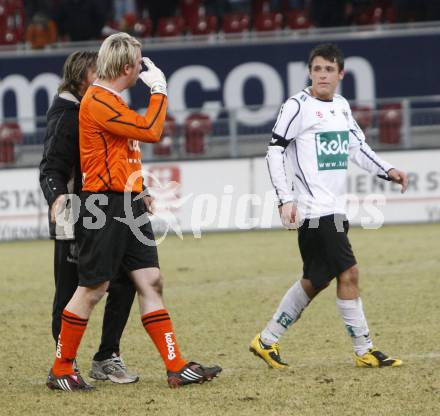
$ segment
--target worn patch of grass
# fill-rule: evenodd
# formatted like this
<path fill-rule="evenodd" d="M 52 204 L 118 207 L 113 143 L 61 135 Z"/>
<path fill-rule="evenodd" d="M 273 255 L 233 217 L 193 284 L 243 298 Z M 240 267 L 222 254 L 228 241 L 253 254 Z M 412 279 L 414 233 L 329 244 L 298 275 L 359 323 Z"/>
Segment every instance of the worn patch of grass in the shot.
<path fill-rule="evenodd" d="M 53 243 L 40 241 L 0 244 L 1 277 L 0 282 L 0 415 L 74 414 L 177 415 L 348 415 L 440 415 L 440 334 L 438 321 L 440 317 L 440 224 L 422 225 L 385 227 L 379 230 L 352 229 L 349 234 L 360 266 L 362 295 L 371 332 L 377 347 L 402 358 L 405 366 L 395 369 L 355 369 L 351 359 L 351 345 L 339 317 L 335 304 L 335 287 L 334 283 L 310 305 L 300 320 L 281 340 L 282 357 L 291 364 L 286 371 L 269 370 L 263 363 L 248 352 L 248 344 L 270 317 L 285 291 L 302 272 L 295 232 L 277 231 L 208 234 L 198 241 L 187 235 L 183 241 L 169 236 L 159 249 L 162 269 L 165 276 L 165 298 L 173 319 L 179 342 L 186 357 L 208 364 L 217 362 L 225 369 L 220 377 L 211 383 L 172 391 L 167 387 L 163 365 L 141 326 L 136 303 L 122 341 L 122 351 L 127 364 L 141 374 L 141 380 L 135 385 L 121 386 L 97 382 L 98 390 L 91 394 L 69 394 L 49 391 L 44 385 L 47 372 L 53 360 L 54 346 L 50 331 L 50 319 L 53 288 L 52 265 Z M 93 315 L 79 352 L 79 362 L 84 374 L 88 372 L 92 355 L 98 346 L 103 306 L 103 301 Z"/>

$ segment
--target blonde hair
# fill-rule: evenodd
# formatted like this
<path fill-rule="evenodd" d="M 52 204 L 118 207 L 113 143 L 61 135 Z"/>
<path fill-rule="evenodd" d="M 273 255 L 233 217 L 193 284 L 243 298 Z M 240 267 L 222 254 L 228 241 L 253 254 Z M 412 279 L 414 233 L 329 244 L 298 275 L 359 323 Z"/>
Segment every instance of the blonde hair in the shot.
<path fill-rule="evenodd" d="M 113 80 L 119 77 L 122 73 L 125 65 L 132 65 L 136 64 L 138 51 L 141 47 L 141 43 L 136 39 L 128 34 L 123 32 L 119 32 L 109 36 L 103 42 L 98 53 L 97 66 L 97 74 L 98 78 L 103 79 Z"/>

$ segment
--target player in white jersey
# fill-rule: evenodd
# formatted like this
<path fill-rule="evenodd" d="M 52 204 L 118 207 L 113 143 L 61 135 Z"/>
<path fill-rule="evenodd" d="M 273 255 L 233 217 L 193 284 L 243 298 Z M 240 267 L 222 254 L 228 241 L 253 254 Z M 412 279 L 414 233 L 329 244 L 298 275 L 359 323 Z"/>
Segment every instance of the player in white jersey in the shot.
<path fill-rule="evenodd" d="M 355 364 L 359 367 L 397 367 L 403 363 L 400 359 L 389 357 L 373 347 L 359 292 L 359 273 L 347 234 L 348 230 L 345 207 L 348 159 L 372 174 L 400 184 L 404 193 L 408 183 L 407 175 L 378 157 L 365 141 L 364 135 L 352 116 L 348 101 L 334 92 L 344 75 L 344 60 L 341 52 L 335 44 L 321 44 L 312 50 L 309 59 L 309 72 L 311 86 L 288 99 L 281 108 L 273 132 L 266 158 L 271 179 L 279 200 L 279 211 L 284 227 L 291 229 L 301 223 L 298 232 L 298 241 L 303 263 L 303 278 L 295 283 L 286 293 L 273 316 L 261 333 L 252 340 L 249 350 L 275 368 L 284 368 L 288 365 L 280 359 L 278 340 L 290 326 L 300 318 L 302 312 L 316 295 L 328 286 L 333 278 L 337 278 L 337 305 L 348 332 L 353 342 Z"/>

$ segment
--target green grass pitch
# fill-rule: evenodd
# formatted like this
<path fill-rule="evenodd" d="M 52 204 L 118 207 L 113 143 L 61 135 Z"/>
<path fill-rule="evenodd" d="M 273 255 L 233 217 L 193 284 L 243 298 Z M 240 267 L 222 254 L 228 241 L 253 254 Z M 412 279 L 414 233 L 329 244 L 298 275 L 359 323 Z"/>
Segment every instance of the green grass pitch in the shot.
<path fill-rule="evenodd" d="M 297 247 L 295 232 L 275 231 L 205 234 L 199 241 L 186 234 L 183 241 L 169 236 L 159 248 L 161 264 L 165 277 L 165 300 L 171 314 L 181 349 L 187 358 L 207 364 L 218 363 L 225 369 L 219 378 L 210 383 L 174 390 L 167 387 L 163 364 L 141 325 L 136 302 L 122 340 L 122 353 L 128 366 L 140 373 L 140 381 L 134 385 L 117 386 L 107 382 L 96 383 L 98 390 L 90 394 L 72 394 L 50 391 L 45 386 L 46 375 L 55 354 L 50 329 L 50 319 L 53 290 L 53 243 L 48 241 L 0 243 L 1 278 L 0 283 L 0 415 L 227 415 L 348 415 L 352 416 L 369 415 L 439 415 L 440 408 L 440 224 L 403 226 L 390 226 L 377 230 L 352 229 L 349 234 L 360 267 L 362 296 L 373 340 L 378 348 L 404 359 L 404 366 L 396 369 L 355 369 L 351 357 L 351 342 L 346 334 L 335 304 L 335 283 L 317 297 L 281 341 L 281 355 L 291 366 L 285 371 L 270 370 L 247 350 L 249 342 L 271 316 L 285 291 L 301 273 L 301 263 Z M 91 319 L 77 358 L 83 373 L 87 376 L 93 354 L 98 346 L 103 307 L 102 301 Z"/>

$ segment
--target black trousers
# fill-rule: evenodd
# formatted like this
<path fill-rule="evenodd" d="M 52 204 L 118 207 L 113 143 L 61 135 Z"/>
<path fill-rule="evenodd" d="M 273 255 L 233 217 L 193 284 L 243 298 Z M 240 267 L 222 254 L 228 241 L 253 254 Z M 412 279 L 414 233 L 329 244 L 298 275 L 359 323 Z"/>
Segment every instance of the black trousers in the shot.
<path fill-rule="evenodd" d="M 136 291 L 133 282 L 123 273 L 110 283 L 105 309 L 103 321 L 101 343 L 98 351 L 93 358 L 98 361 L 110 358 L 113 352 L 119 353 L 120 343 L 120 339 L 127 322 Z M 77 268 L 78 252 L 75 241 L 67 241 L 55 240 L 54 265 L 55 291 L 53 303 L 52 320 L 52 332 L 55 342 L 57 342 L 61 327 L 61 314 L 73 295 L 78 285 L 78 272 Z"/>

